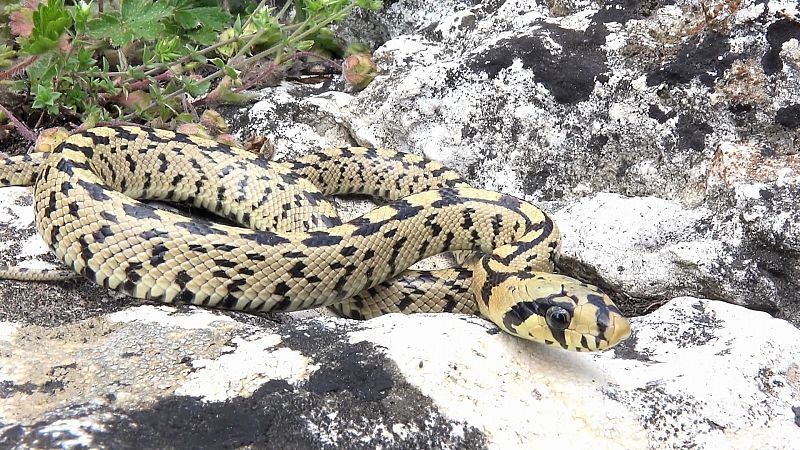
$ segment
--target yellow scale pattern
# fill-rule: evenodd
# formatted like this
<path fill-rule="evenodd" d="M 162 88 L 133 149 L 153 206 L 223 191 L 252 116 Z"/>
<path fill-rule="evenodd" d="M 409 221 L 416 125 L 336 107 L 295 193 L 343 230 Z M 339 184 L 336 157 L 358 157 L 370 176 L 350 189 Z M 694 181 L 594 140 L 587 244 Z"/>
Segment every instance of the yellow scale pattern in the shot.
<path fill-rule="evenodd" d="M 33 184 L 37 227 L 48 245 L 69 268 L 95 282 L 138 298 L 251 311 L 284 311 L 329 306 L 349 317 L 366 318 L 390 312 L 455 312 L 479 313 L 513 335 L 576 351 L 602 350 L 616 344 L 629 335 L 629 324 L 612 301 L 595 287 L 552 273 L 559 249 L 559 230 L 546 214 L 529 203 L 507 195 L 469 187 L 458 174 L 424 158 L 383 149 L 355 148 L 331 149 L 288 162 L 266 162 L 249 153 L 196 137 L 140 127 L 98 127 L 70 137 L 48 160 L 34 156 L 0 159 L 0 185 Z M 325 195 L 357 193 L 393 201 L 343 225 Z M 434 272 L 412 272 L 405 269 L 425 257 L 452 250 L 476 250 L 483 254 L 467 267 Z M 138 200 L 159 200 L 183 203 L 206 210 L 234 223 L 229 225 L 158 210 Z M 8 269 L 0 271 L 0 277 L 37 279 Z"/>

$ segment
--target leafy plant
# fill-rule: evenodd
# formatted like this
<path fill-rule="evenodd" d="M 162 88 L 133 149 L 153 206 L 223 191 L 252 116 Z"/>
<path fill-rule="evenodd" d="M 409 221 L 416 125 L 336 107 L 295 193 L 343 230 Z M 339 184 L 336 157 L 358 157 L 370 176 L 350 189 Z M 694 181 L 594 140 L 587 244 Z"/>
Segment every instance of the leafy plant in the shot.
<path fill-rule="evenodd" d="M 230 13 L 210 0 L 119 0 L 116 8 L 80 0 L 74 5 L 65 5 L 63 0 L 47 0 L 39 5 L 35 0 L 22 0 L 5 8 L 15 40 L 0 44 L 0 64 L 8 69 L 0 74 L 0 80 L 9 90 L 29 95 L 32 100 L 31 107 L 40 113 L 39 122 L 46 116 L 63 115 L 89 125 L 101 120 L 159 119 L 163 121 L 195 114 L 194 105 L 241 98 L 236 91 L 264 77 L 264 71 L 277 71 L 301 56 L 325 57 L 308 51 L 336 51 L 336 42 L 328 26 L 346 18 L 355 7 L 373 10 L 383 7 L 380 0 L 288 0 L 280 10 L 267 7 L 265 0 L 249 10 Z M 24 72 L 25 78 L 13 80 L 13 76 Z"/>

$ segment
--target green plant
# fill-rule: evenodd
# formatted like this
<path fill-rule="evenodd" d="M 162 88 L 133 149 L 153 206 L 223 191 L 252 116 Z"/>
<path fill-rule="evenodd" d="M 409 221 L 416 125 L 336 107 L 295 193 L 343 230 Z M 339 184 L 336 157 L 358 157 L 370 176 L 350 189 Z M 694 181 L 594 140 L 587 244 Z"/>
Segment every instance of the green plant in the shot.
<path fill-rule="evenodd" d="M 241 98 L 234 90 L 245 81 L 259 77 L 258 68 L 266 65 L 272 70 L 292 62 L 296 54 L 332 44 L 330 24 L 343 20 L 354 8 L 377 9 L 383 6 L 380 0 L 290 0 L 279 10 L 266 7 L 265 0 L 250 10 L 231 14 L 211 0 L 119 0 L 116 7 L 80 0 L 74 5 L 65 5 L 63 0 L 52 0 L 36 5 L 35 0 L 24 0 L 21 4 L 7 6 L 3 12 L 9 16 L 14 42 L 0 43 L 0 63 L 9 68 L 0 75 L 0 81 L 10 90 L 27 94 L 32 99 L 31 108 L 40 111 L 39 123 L 45 115 L 64 115 L 90 125 L 101 120 L 159 119 L 163 121 L 175 118 L 185 121 L 194 111 L 192 104 Z M 15 80 L 11 76 L 24 72 L 26 76 Z"/>

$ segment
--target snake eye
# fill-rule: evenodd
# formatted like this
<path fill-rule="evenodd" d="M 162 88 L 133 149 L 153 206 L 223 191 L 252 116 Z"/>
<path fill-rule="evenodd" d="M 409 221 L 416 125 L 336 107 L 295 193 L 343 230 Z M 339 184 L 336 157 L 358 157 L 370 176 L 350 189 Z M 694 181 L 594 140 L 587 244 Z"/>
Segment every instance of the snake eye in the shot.
<path fill-rule="evenodd" d="M 562 307 L 558 306 L 552 306 L 547 309 L 545 317 L 547 323 L 551 328 L 559 330 L 563 330 L 567 328 L 571 322 L 571 318 L 570 314 L 567 310 Z"/>

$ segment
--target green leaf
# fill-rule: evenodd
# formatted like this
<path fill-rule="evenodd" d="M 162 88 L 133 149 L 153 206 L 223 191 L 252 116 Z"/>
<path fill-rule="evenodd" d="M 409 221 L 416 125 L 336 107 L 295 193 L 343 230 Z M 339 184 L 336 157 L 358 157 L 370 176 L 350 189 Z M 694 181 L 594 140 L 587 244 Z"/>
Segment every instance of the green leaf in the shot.
<path fill-rule="evenodd" d="M 299 51 L 308 51 L 312 48 L 314 44 L 314 40 L 303 40 L 296 43 L 296 49 Z"/>
<path fill-rule="evenodd" d="M 182 79 L 184 81 L 184 85 L 187 92 L 194 97 L 199 97 L 207 93 L 211 85 L 210 81 L 199 82 L 187 77 Z"/>
<path fill-rule="evenodd" d="M 176 121 L 186 123 L 193 123 L 195 120 L 193 115 L 189 113 L 180 113 L 175 117 Z"/>
<path fill-rule="evenodd" d="M 216 31 L 223 30 L 228 24 L 229 16 L 223 9 L 216 7 L 198 7 L 194 8 L 181 8 L 176 11 L 174 17 L 175 22 L 181 27 L 188 30 L 194 29 L 199 27 L 206 28 Z"/>
<path fill-rule="evenodd" d="M 380 0 L 355 0 L 355 4 L 360 8 L 376 11 L 383 8 L 383 2 Z"/>
<path fill-rule="evenodd" d="M 200 44 L 205 45 L 211 45 L 215 43 L 219 34 L 218 32 L 213 30 L 214 29 L 200 27 L 196 30 L 191 31 L 187 33 L 188 37 L 194 41 Z"/>
<path fill-rule="evenodd" d="M 156 44 L 155 49 L 155 54 L 160 62 L 171 62 L 180 58 L 185 52 L 185 47 L 182 46 L 178 36 L 172 36 L 171 38 L 159 40 Z"/>
<path fill-rule="evenodd" d="M 227 76 L 233 80 L 238 80 L 239 78 L 239 74 L 235 69 L 231 67 L 226 65 L 222 69 L 226 76 Z"/>
<path fill-rule="evenodd" d="M 32 106 L 37 109 L 46 108 L 50 111 L 51 107 L 56 107 L 55 102 L 61 95 L 61 93 L 53 91 L 50 86 L 39 84 L 37 87 L 35 96 L 34 101 Z M 57 112 L 57 106 L 56 109 Z"/>
<path fill-rule="evenodd" d="M 77 53 L 78 69 L 80 71 L 86 71 L 96 66 L 96 61 L 93 57 L 93 52 L 85 48 L 80 48 Z"/>
<path fill-rule="evenodd" d="M 70 10 L 73 21 L 75 25 L 75 29 L 78 34 L 85 33 L 86 29 L 86 25 L 92 12 L 92 2 L 87 3 L 81 0 L 75 5 L 75 7 Z"/>
<path fill-rule="evenodd" d="M 50 53 L 52 54 L 45 55 L 39 58 L 25 70 L 32 86 L 46 82 L 49 82 L 56 77 L 57 69 L 57 64 L 55 60 L 55 53 Z"/>
<path fill-rule="evenodd" d="M 68 91 L 66 95 L 68 100 L 68 104 L 75 106 L 81 107 L 85 104 L 88 94 L 83 90 L 77 87 L 74 87 Z"/>
<path fill-rule="evenodd" d="M 172 17 L 172 7 L 163 1 L 135 0 L 122 0 L 122 7 L 119 13 L 104 14 L 97 19 L 88 22 L 88 35 L 95 38 L 104 39 L 110 39 L 112 44 L 119 47 L 126 45 L 137 39 L 152 40 L 159 38 L 165 29 L 163 22 Z"/>
<path fill-rule="evenodd" d="M 40 55 L 58 46 L 62 34 L 72 22 L 68 12 L 64 6 L 63 0 L 49 0 L 47 4 L 40 4 L 35 12 L 33 12 L 33 27 L 31 35 L 23 47 L 24 51 L 32 55 Z"/>
<path fill-rule="evenodd" d="M 161 22 L 166 19 L 171 17 L 172 13 L 172 9 L 167 3 L 162 1 L 138 0 L 123 0 L 121 14 L 124 22 L 131 30 L 137 38 L 148 39 L 152 40 L 158 38 L 164 27 Z"/>
<path fill-rule="evenodd" d="M 99 18 L 92 20 L 87 23 L 87 34 L 91 37 L 99 39 L 109 39 L 113 45 L 119 47 L 127 44 L 133 41 L 134 37 L 130 31 L 122 25 L 121 19 L 115 15 L 103 14 Z"/>

